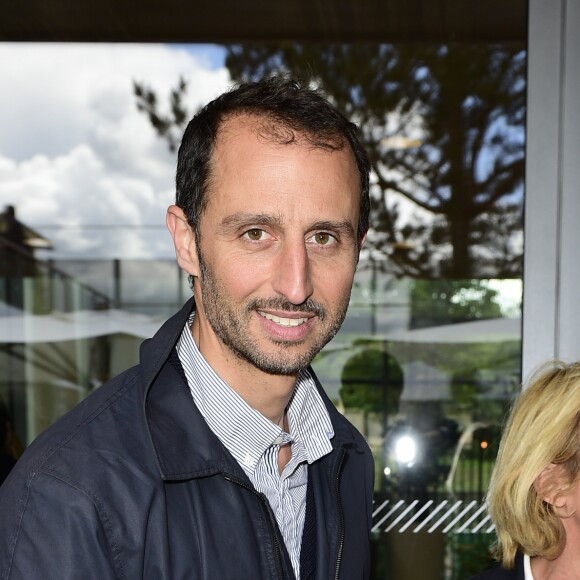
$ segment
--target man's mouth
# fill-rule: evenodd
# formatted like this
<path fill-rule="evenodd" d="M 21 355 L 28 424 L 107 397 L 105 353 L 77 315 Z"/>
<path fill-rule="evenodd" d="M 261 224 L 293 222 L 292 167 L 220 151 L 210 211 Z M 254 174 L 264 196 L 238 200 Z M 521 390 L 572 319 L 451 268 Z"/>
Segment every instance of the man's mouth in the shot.
<path fill-rule="evenodd" d="M 281 317 L 265 312 L 258 310 L 258 313 L 263 317 L 274 322 L 279 325 L 285 327 L 294 327 L 299 326 L 307 322 L 308 318 L 289 318 Z"/>

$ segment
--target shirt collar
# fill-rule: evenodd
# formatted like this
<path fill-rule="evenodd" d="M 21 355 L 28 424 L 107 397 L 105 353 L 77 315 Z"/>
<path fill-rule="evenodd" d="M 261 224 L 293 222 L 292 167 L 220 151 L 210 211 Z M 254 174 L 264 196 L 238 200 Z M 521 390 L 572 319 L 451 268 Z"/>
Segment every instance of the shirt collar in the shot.
<path fill-rule="evenodd" d="M 246 403 L 242 397 L 216 374 L 200 352 L 192 336 L 190 328 L 194 315 L 192 315 L 183 330 L 177 345 L 177 352 L 185 373 L 192 396 L 199 410 L 211 429 L 246 472 L 253 472 L 257 463 L 266 450 L 280 437 L 287 443 L 288 438 L 282 429 Z M 311 463 L 333 450 L 329 440 L 334 436 L 334 430 L 327 410 L 310 372 L 305 369 L 299 374 L 293 395 L 288 406 L 288 421 L 291 441 L 300 442 L 307 462 Z"/>

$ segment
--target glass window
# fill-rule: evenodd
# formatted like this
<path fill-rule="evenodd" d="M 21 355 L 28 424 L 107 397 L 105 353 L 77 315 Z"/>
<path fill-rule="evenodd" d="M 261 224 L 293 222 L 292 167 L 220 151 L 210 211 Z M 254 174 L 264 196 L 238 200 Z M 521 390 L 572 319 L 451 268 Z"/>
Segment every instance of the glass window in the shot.
<path fill-rule="evenodd" d="M 246 45 L 228 47 L 227 65 L 236 80 L 251 79 L 282 68 L 299 75 L 305 73 L 359 124 L 373 162 L 371 230 L 361 257 L 347 320 L 337 337 L 315 360 L 315 368 L 334 401 L 365 435 L 375 455 L 376 474 L 373 525 L 375 578 L 417 579 L 465 578 L 486 567 L 492 528 L 482 503 L 492 469 L 507 404 L 519 388 L 521 376 L 521 268 L 525 126 L 526 52 L 524 44 L 427 43 L 311 45 L 289 44 L 280 46 Z M 422 558 L 409 558 L 415 546 L 421 547 Z"/>
<path fill-rule="evenodd" d="M 161 237 L 165 207 L 171 202 L 174 169 L 171 149 L 180 130 L 180 119 L 165 113 L 164 100 L 172 87 L 187 115 L 233 81 L 248 79 L 282 69 L 305 76 L 359 124 L 373 163 L 371 229 L 360 259 L 348 315 L 341 331 L 315 360 L 314 367 L 333 402 L 364 434 L 374 453 L 376 469 L 373 529 L 374 578 L 462 579 L 484 568 L 493 531 L 482 502 L 493 464 L 505 408 L 519 387 L 521 361 L 522 231 L 526 46 L 521 44 L 409 43 L 393 44 L 247 44 L 210 48 L 211 59 L 203 61 L 204 47 L 77 45 L 50 48 L 48 61 L 28 45 L 0 47 L 0 61 L 8 62 L 18 50 L 28 51 L 26 63 L 38 59 L 39 81 L 47 86 L 47 113 L 66 109 L 65 135 L 58 138 L 48 130 L 57 120 L 44 122 L 20 102 L 22 118 L 39 123 L 37 139 L 0 140 L 0 202 L 5 208 L 0 221 L 0 396 L 10 411 L 21 447 L 95 388 L 137 360 L 138 345 L 190 295 L 186 280 L 174 263 L 169 237 Z M 89 82 L 76 75 L 74 100 L 68 91 L 54 93 L 42 73 L 47 67 L 57 73 L 89 60 Z M 144 112 L 168 115 L 160 137 L 137 106 L 149 89 L 160 104 Z M 420 546 L 422 558 L 408 557 Z"/>

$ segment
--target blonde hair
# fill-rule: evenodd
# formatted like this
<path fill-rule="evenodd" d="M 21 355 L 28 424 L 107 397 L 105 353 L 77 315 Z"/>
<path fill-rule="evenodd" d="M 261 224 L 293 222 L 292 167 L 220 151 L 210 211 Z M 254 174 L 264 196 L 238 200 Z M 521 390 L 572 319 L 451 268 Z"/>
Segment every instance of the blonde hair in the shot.
<path fill-rule="evenodd" d="M 551 504 L 543 500 L 548 494 L 565 495 L 576 480 L 580 466 L 580 363 L 566 364 L 556 361 L 543 366 L 532 378 L 528 386 L 517 398 L 510 413 L 502 438 L 487 497 L 489 512 L 495 525 L 498 539 L 494 549 L 496 559 L 501 560 L 505 568 L 513 567 L 517 550 L 531 556 L 541 556 L 548 559 L 555 559 L 562 551 L 566 541 L 565 532 L 559 516 Z M 540 496 L 533 483 L 549 464 L 557 464 L 563 477 L 547 476 L 547 484 Z"/>

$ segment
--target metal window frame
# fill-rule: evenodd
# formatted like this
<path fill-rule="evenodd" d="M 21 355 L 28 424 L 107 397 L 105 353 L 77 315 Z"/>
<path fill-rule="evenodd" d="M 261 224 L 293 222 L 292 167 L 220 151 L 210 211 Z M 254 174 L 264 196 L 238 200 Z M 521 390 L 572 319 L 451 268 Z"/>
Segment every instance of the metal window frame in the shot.
<path fill-rule="evenodd" d="M 529 0 L 527 152 L 526 173 L 522 369 L 524 379 L 546 360 L 556 358 L 568 361 L 580 359 L 580 308 L 578 297 L 580 286 L 580 228 L 578 222 L 580 215 L 580 34 L 580 0 Z"/>

